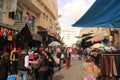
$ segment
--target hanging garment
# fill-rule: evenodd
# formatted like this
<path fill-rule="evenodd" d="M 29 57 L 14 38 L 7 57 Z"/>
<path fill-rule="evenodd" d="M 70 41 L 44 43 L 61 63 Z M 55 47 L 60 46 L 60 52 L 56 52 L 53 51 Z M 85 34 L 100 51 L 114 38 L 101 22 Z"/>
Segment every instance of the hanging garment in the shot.
<path fill-rule="evenodd" d="M 113 75 L 117 76 L 117 71 L 115 61 L 114 56 L 112 56 L 113 62 Z"/>
<path fill-rule="evenodd" d="M 120 76 L 120 56 L 114 56 L 116 66 L 117 72 L 117 76 Z"/>

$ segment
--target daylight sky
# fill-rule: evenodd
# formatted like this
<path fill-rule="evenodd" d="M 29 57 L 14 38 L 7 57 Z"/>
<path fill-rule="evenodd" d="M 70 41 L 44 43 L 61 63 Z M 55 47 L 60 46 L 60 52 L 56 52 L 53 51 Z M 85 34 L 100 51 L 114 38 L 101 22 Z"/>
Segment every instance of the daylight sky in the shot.
<path fill-rule="evenodd" d="M 80 18 L 90 7 L 94 2 L 96 0 L 57 0 L 58 2 L 58 12 L 60 16 L 61 14 L 61 18 L 59 18 L 59 22 L 61 27 L 68 26 L 70 26 L 79 19 L 80 19 Z"/>
<path fill-rule="evenodd" d="M 90 7 L 94 2 L 96 0 L 57 0 L 58 4 L 58 11 L 59 15 L 61 15 L 61 17 L 59 19 L 59 21 L 61 29 L 61 36 L 66 45 L 70 46 L 71 44 L 76 43 L 77 39 L 77 38 L 74 37 L 77 36 L 78 36 L 80 31 L 82 28 L 75 27 L 77 28 L 70 26 L 73 24 L 84 15 L 84 14 Z M 74 32 L 68 32 L 72 30 Z"/>

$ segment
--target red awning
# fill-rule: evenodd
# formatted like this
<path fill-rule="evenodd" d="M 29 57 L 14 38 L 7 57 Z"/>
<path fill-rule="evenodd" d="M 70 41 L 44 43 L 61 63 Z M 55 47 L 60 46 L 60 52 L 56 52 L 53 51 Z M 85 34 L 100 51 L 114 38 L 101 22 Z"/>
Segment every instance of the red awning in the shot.
<path fill-rule="evenodd" d="M 93 38 L 92 41 L 93 42 L 98 42 L 104 40 L 104 37 L 95 37 L 97 38 Z"/>

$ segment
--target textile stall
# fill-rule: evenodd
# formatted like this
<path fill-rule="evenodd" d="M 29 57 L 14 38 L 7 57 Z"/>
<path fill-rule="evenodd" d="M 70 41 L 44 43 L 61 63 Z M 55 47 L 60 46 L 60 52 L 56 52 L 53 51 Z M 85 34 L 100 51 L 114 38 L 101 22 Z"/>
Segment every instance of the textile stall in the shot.
<path fill-rule="evenodd" d="M 120 78 L 120 54 L 101 54 L 102 56 L 101 64 L 100 69 L 100 80 L 119 80 Z"/>
<path fill-rule="evenodd" d="M 16 47 L 16 41 L 18 34 L 18 32 L 12 29 L 6 28 L 2 26 L 0 26 L 0 49 L 1 53 L 3 53 L 7 51 L 9 52 L 14 48 Z"/>

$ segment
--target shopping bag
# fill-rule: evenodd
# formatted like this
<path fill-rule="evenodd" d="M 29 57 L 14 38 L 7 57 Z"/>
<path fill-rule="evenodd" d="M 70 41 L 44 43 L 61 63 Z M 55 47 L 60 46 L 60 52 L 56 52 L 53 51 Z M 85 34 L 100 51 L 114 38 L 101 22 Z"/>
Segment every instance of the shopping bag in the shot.
<path fill-rule="evenodd" d="M 80 55 L 76 55 L 76 58 L 80 58 Z"/>
<path fill-rule="evenodd" d="M 56 60 L 56 64 L 60 64 L 60 59 L 58 57 Z"/>
<path fill-rule="evenodd" d="M 8 76 L 7 80 L 17 80 L 15 75 L 11 75 L 9 76 Z"/>
<path fill-rule="evenodd" d="M 84 80 L 97 80 L 95 78 L 91 77 L 85 77 Z"/>
<path fill-rule="evenodd" d="M 61 55 L 61 59 L 63 59 L 65 57 L 63 53 Z"/>

